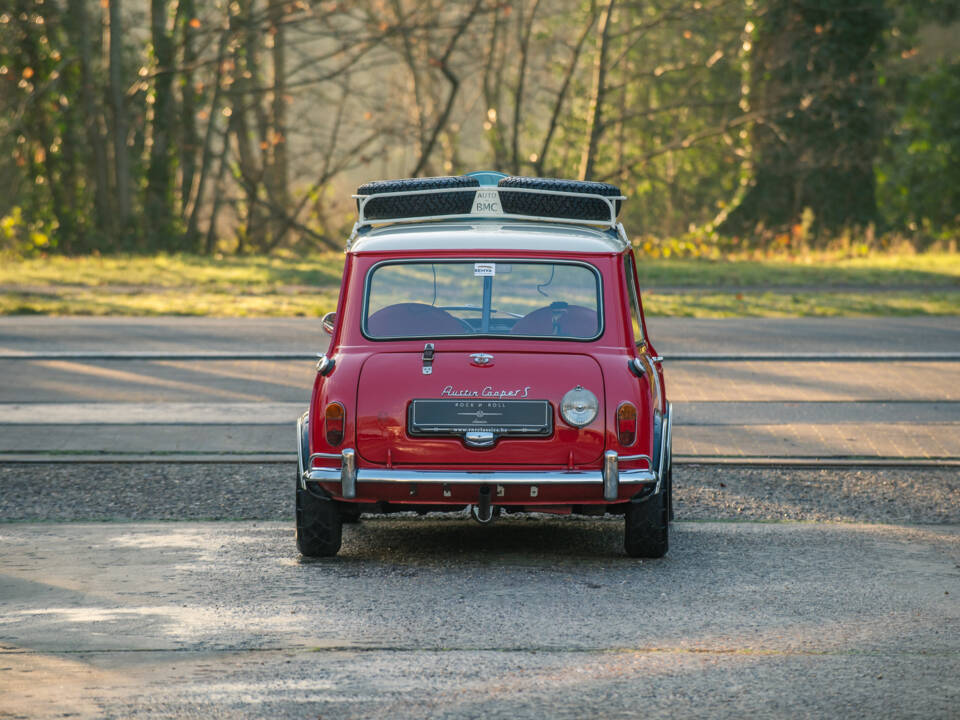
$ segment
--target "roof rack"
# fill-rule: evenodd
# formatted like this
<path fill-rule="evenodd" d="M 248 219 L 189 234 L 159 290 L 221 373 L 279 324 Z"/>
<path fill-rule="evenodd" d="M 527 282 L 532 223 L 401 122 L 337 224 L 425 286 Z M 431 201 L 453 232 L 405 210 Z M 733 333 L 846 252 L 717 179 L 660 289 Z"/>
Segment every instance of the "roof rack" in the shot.
<path fill-rule="evenodd" d="M 621 235 L 622 228 L 617 220 L 620 203 L 626 199 L 623 195 L 610 195 L 528 187 L 505 187 L 492 184 L 485 176 L 479 186 L 416 189 L 353 195 L 358 207 L 358 217 L 347 244 L 348 249 L 358 233 L 373 226 L 439 221 L 457 219 L 494 219 L 539 221 L 607 228 Z M 473 193 L 469 212 L 442 213 L 409 215 L 411 203 L 405 203 L 408 211 L 394 216 L 384 216 L 384 199 L 423 197 L 425 209 L 432 205 L 442 205 L 441 198 L 448 200 L 455 193 Z M 567 214 L 540 214 L 536 209 L 551 205 L 545 198 L 538 203 L 532 196 L 538 195 L 555 198 L 567 197 L 582 201 L 590 201 L 594 207 L 605 208 L 604 217 L 598 212 L 589 217 L 571 217 Z M 507 200 L 513 211 L 507 213 L 501 200 L 504 193 L 517 194 Z M 367 204 L 374 200 L 379 201 L 379 212 L 368 213 Z M 532 206 L 530 212 L 516 212 L 517 207 L 523 208 L 525 204 Z M 485 175 L 506 177 L 498 173 L 476 173 L 475 176 Z M 396 207 L 402 204 L 386 202 L 387 208 Z"/>

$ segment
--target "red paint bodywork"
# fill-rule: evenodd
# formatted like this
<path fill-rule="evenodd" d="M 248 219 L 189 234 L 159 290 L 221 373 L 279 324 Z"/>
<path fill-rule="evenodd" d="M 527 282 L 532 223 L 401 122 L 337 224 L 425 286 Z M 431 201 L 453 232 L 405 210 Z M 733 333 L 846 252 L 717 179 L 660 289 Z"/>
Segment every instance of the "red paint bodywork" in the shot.
<path fill-rule="evenodd" d="M 604 327 L 601 337 L 591 341 L 518 338 L 439 338 L 432 340 L 436 350 L 432 376 L 420 373 L 425 339 L 372 341 L 361 333 L 365 277 L 371 267 L 384 260 L 411 259 L 475 259 L 480 251 L 470 250 L 347 253 L 337 311 L 337 320 L 327 355 L 336 362 L 332 373 L 315 379 L 308 417 L 321 419 L 328 403 L 338 401 L 346 408 L 345 439 L 334 448 L 325 441 L 322 422 L 309 422 L 309 453 L 336 453 L 345 448 L 356 448 L 358 468 L 489 470 L 600 470 L 605 449 L 624 455 L 653 454 L 653 395 L 647 378 L 634 375 L 627 364 L 643 349 L 636 346 L 631 325 L 627 283 L 637 283 L 635 272 L 625 273 L 625 253 L 567 253 L 482 251 L 483 260 L 532 259 L 579 261 L 596 267 L 602 279 Z M 501 438 L 493 448 L 468 448 L 459 437 L 411 437 L 406 431 L 407 403 L 414 398 L 439 398 L 445 386 L 508 389 L 529 388 L 528 398 L 549 400 L 554 413 L 552 436 L 541 438 Z M 477 501 L 480 485 L 452 485 L 445 496 L 440 485 L 421 485 L 413 498 L 403 484 L 367 483 L 358 486 L 356 499 L 346 500 L 340 495 L 340 483 L 320 483 L 333 498 L 342 502 L 464 506 Z M 509 485 L 492 502 L 503 506 L 564 509 L 574 505 L 609 505 L 598 485 L 541 485 L 533 498 L 529 486 Z M 601 405 L 596 419 L 581 430 L 570 426 L 559 415 L 559 404 L 564 393 L 579 384 L 596 393 Z M 638 409 L 636 441 L 629 447 L 620 447 L 616 429 L 616 408 L 624 401 L 632 402 Z M 469 353 L 486 352 L 495 356 L 492 367 L 479 367 L 470 362 Z M 656 356 L 643 320 L 642 304 L 640 310 L 646 353 Z M 662 368 L 656 365 L 661 382 L 661 412 L 665 412 L 667 404 Z M 621 486 L 619 501 L 628 500 L 638 487 Z M 338 467 L 338 461 L 314 460 L 313 467 Z M 621 469 L 631 468 L 630 461 L 621 462 Z"/>

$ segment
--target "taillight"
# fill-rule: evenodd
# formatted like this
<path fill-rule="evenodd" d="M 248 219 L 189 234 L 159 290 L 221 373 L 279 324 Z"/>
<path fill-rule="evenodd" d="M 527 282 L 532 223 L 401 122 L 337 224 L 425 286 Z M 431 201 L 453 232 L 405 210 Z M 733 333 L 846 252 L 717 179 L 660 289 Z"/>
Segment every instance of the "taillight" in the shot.
<path fill-rule="evenodd" d="M 637 431 L 637 409 L 632 403 L 624 402 L 617 408 L 617 423 L 618 441 L 621 446 L 625 447 L 633 445 L 636 439 Z"/>
<path fill-rule="evenodd" d="M 343 405 L 338 402 L 332 402 L 327 405 L 325 412 L 324 423 L 325 437 L 328 444 L 332 446 L 338 446 L 344 439 L 345 411 Z"/>

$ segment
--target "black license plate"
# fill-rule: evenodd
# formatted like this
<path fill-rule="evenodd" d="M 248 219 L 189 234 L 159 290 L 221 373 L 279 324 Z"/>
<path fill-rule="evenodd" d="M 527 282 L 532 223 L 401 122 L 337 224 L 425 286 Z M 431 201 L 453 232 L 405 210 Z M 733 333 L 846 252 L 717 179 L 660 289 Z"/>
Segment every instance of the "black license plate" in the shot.
<path fill-rule="evenodd" d="M 442 400 L 416 399 L 411 402 L 408 413 L 408 431 L 414 435 L 461 435 L 468 432 L 480 431 L 491 432 L 497 435 L 547 436 L 552 433 L 552 408 L 546 400 L 510 400 L 506 401 L 464 400 Z"/>

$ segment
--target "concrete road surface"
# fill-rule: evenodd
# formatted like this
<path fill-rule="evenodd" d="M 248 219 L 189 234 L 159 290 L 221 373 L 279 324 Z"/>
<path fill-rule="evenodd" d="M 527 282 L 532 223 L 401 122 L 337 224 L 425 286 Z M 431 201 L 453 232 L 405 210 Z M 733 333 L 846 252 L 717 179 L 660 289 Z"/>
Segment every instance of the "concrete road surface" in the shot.
<path fill-rule="evenodd" d="M 248 718 L 463 717 L 508 718 L 656 717 L 957 718 L 960 690 L 960 527 L 852 525 L 677 523 L 667 559 L 642 562 L 623 557 L 619 522 L 545 519 L 510 519 L 485 528 L 461 519 L 387 519 L 349 527 L 341 557 L 316 563 L 298 560 L 287 523 L 0 525 L 0 717 L 7 718 Z"/>
<path fill-rule="evenodd" d="M 672 353 L 960 352 L 960 318 L 939 318 L 765 319 L 700 320 L 676 318 L 650 318 L 651 334 L 667 359 L 667 388 L 676 410 L 675 454 L 678 460 L 742 460 L 780 458 L 808 461 L 843 458 L 935 463 L 960 458 L 960 362 L 791 363 L 746 362 L 688 363 L 668 362 Z M 0 459 L 78 458 L 217 457 L 280 459 L 291 456 L 290 426 L 307 404 L 315 369 L 310 361 L 16 361 L 0 359 Z M 326 349 L 326 339 L 316 319 L 68 318 L 0 318 L 0 355 L 47 350 L 73 351 L 268 352 L 307 352 Z"/>
<path fill-rule="evenodd" d="M 0 318 L 0 352 L 26 352 L 50 349 L 81 351 L 167 351 L 176 352 L 269 350 L 274 351 L 323 351 L 327 337 L 320 329 L 319 318 L 197 318 L 181 317 L 135 318 L 47 317 L 15 316 Z M 661 354 L 680 353 L 793 352 L 960 352 L 960 317 L 844 318 L 749 318 L 705 319 L 650 317 L 647 324 L 652 339 Z"/>

